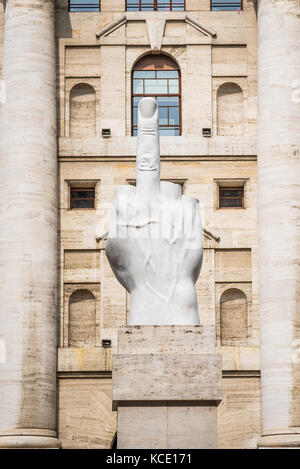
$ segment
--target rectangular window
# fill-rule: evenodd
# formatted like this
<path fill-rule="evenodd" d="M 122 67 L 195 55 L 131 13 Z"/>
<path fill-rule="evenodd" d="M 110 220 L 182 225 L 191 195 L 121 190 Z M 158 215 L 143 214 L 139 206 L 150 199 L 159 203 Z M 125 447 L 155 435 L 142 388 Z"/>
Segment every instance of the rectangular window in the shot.
<path fill-rule="evenodd" d="M 225 187 L 219 187 L 219 208 L 244 208 L 244 187 L 229 187 L 223 188 Z"/>
<path fill-rule="evenodd" d="M 100 11 L 100 0 L 68 0 L 68 10 L 71 12 L 95 12 Z"/>
<path fill-rule="evenodd" d="M 185 0 L 126 0 L 126 11 L 185 11 Z"/>
<path fill-rule="evenodd" d="M 81 188 L 70 188 L 70 209 L 95 209 L 95 188 L 85 188 L 79 187 Z"/>
<path fill-rule="evenodd" d="M 243 1 L 241 0 L 237 1 L 227 0 L 218 1 L 220 0 L 211 0 L 211 10 L 214 11 L 239 11 L 243 9 Z"/>

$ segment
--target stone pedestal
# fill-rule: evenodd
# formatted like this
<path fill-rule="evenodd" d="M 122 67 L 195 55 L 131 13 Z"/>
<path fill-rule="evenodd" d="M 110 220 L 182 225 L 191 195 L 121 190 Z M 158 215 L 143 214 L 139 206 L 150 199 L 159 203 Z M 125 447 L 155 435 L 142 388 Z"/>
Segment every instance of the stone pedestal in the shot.
<path fill-rule="evenodd" d="M 118 449 L 160 448 L 167 449 L 217 448 L 217 407 L 221 400 L 221 380 L 222 376 L 221 357 L 215 353 L 215 329 L 210 326 L 128 326 L 119 329 L 118 353 L 113 357 L 113 408 L 118 411 Z"/>

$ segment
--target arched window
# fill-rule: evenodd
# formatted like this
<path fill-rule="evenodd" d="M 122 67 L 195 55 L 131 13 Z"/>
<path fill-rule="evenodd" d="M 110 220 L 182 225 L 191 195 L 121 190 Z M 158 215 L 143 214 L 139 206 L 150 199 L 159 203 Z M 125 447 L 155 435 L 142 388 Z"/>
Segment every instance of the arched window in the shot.
<path fill-rule="evenodd" d="M 239 289 L 232 288 L 225 291 L 222 295 L 220 301 L 221 336 L 221 345 L 247 345 L 248 330 L 247 323 L 247 299 L 245 294 Z"/>
<path fill-rule="evenodd" d="M 77 290 L 70 296 L 69 303 L 69 347 L 90 347 L 95 346 L 96 334 L 96 301 L 94 295 L 88 290 Z"/>
<path fill-rule="evenodd" d="M 218 135 L 228 136 L 231 135 L 243 135 L 243 122 L 244 118 L 243 107 L 243 92 L 240 86 L 235 83 L 225 83 L 219 87 L 217 94 L 217 117 Z"/>
<path fill-rule="evenodd" d="M 141 98 L 147 96 L 156 97 L 159 109 L 159 131 L 161 136 L 176 136 L 181 135 L 181 88 L 180 71 L 179 67 L 175 61 L 169 57 L 164 55 L 146 55 L 137 62 L 134 67 L 132 73 L 132 135 L 137 135 L 137 112 L 138 104 Z"/>
<path fill-rule="evenodd" d="M 94 89 L 91 85 L 84 83 L 79 83 L 72 88 L 70 94 L 70 137 L 88 137 L 95 136 L 96 130 L 96 94 Z"/>

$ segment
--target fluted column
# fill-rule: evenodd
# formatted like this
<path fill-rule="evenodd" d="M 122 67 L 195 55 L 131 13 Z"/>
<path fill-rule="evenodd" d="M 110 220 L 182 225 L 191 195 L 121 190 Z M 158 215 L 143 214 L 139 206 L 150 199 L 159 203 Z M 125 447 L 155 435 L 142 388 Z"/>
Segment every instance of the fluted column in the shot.
<path fill-rule="evenodd" d="M 300 189 L 300 7 L 299 0 L 259 0 L 258 5 L 259 44 L 258 49 L 259 114 L 258 152 L 259 206 L 259 236 L 261 351 L 262 397 L 263 431 L 258 447 L 300 447 L 300 281 L 299 260 L 300 256 L 299 215 Z"/>
<path fill-rule="evenodd" d="M 56 365 L 57 307 L 56 298 L 57 276 L 57 192 L 56 117 L 54 7 L 54 0 L 7 0 L 6 5 L 3 56 L 3 79 L 5 86 L 5 102 L 1 106 L 0 132 L 1 136 L 0 185 L 1 198 L 0 217 L 0 262 L 1 272 L 0 289 L 1 293 L 0 346 L 0 447 L 58 447 L 59 443 L 56 437 Z"/>

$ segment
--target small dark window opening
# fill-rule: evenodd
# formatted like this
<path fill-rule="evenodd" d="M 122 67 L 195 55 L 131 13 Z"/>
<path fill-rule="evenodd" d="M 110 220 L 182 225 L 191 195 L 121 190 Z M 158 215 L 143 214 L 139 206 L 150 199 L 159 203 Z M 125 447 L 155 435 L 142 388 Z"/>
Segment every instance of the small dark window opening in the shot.
<path fill-rule="evenodd" d="M 237 1 L 227 0 L 218 1 L 220 0 L 211 0 L 211 11 L 241 11 L 243 8 L 243 1 L 241 0 Z"/>
<path fill-rule="evenodd" d="M 231 187 L 225 188 L 220 187 L 219 190 L 219 208 L 244 208 L 244 187 L 239 187 L 235 188 Z"/>
<path fill-rule="evenodd" d="M 68 10 L 71 12 L 95 12 L 100 11 L 100 0 L 68 0 Z"/>
<path fill-rule="evenodd" d="M 95 209 L 95 188 L 71 188 L 70 191 L 70 209 Z"/>
<path fill-rule="evenodd" d="M 126 0 L 126 11 L 185 11 L 185 0 Z"/>

